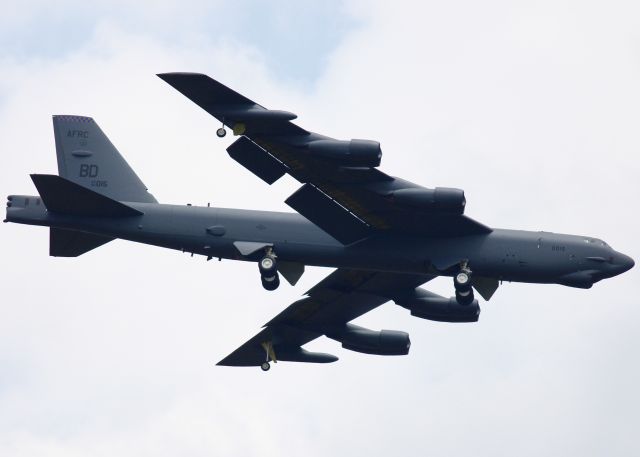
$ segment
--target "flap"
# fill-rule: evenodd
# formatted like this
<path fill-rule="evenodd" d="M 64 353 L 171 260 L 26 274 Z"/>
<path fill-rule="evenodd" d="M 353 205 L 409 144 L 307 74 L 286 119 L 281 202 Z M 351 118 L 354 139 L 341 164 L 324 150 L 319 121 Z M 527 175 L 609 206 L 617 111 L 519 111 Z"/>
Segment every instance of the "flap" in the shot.
<path fill-rule="evenodd" d="M 227 151 L 231 157 L 258 177 L 269 184 L 272 184 L 284 175 L 286 171 L 286 167 L 279 161 L 262 148 L 247 138 L 243 136 L 227 148 Z"/>
<path fill-rule="evenodd" d="M 369 229 L 367 225 L 335 201 L 311 184 L 306 184 L 288 198 L 285 202 L 296 211 L 343 244 L 350 244 L 369 235 Z"/>

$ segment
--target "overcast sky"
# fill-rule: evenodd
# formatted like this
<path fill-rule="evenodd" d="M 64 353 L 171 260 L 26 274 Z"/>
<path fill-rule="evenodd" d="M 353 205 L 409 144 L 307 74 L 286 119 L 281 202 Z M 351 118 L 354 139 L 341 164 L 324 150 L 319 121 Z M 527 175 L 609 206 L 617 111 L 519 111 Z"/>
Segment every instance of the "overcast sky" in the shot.
<path fill-rule="evenodd" d="M 288 211 L 283 202 L 298 186 L 288 178 L 269 187 L 230 159 L 224 151 L 234 138 L 216 139 L 217 122 L 154 75 L 170 71 L 203 71 L 267 107 L 294 111 L 301 126 L 337 138 L 370 138 L 383 143 L 383 171 L 425 185 L 465 188 L 468 215 L 494 227 L 552 231 L 596 236 L 639 260 L 637 200 L 640 195 L 640 7 L 637 1 L 440 2 L 334 1 L 58 1 L 8 2 L 0 19 L 0 193 L 35 194 L 28 174 L 57 172 L 51 114 L 92 115 L 161 202 Z M 0 456 L 165 456 L 258 455 L 635 456 L 640 453 L 636 430 L 640 421 L 640 305 L 637 292 L 638 268 L 584 291 L 551 285 L 504 284 L 484 309 L 478 324 L 442 324 L 410 317 L 407 311 L 389 303 L 356 321 L 365 326 L 409 331 L 413 345 L 407 357 L 378 357 L 349 352 L 324 337 L 307 348 L 337 354 L 341 361 L 328 365 L 278 363 L 266 374 L 255 368 L 214 367 L 215 363 L 257 332 L 262 325 L 331 271 L 311 267 L 295 288 L 284 283 L 274 294 L 263 291 L 255 264 L 215 261 L 117 240 L 76 259 L 48 258 L 48 232 L 42 228 L 8 224 L 0 226 Z M 450 279 L 442 278 L 429 284 L 430 290 L 449 296 L 454 292 Z"/>

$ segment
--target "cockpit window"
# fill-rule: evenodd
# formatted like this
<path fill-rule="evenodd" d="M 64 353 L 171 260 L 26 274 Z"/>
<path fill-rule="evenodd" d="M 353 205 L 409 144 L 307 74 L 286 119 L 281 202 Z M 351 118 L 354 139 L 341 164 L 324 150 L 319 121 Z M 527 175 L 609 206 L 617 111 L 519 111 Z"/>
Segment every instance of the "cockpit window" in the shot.
<path fill-rule="evenodd" d="M 585 238 L 582 240 L 586 243 L 591 244 L 597 244 L 601 246 L 608 247 L 610 246 L 605 242 L 603 240 L 591 238 Z"/>

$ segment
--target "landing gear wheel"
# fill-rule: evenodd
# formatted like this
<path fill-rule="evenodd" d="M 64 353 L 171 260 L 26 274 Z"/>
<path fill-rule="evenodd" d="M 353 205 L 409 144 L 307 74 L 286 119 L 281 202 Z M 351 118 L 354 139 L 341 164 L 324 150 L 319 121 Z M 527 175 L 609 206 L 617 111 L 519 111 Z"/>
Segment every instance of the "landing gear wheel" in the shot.
<path fill-rule="evenodd" d="M 216 134 L 219 138 L 222 138 L 226 136 L 226 130 L 224 127 L 220 127 L 222 128 L 217 129 Z"/>
<path fill-rule="evenodd" d="M 262 276 L 267 277 L 273 276 L 276 272 L 277 268 L 276 259 L 271 255 L 267 255 L 259 261 L 259 270 Z"/>
<path fill-rule="evenodd" d="M 471 304 L 474 300 L 474 295 L 472 290 L 467 290 L 469 291 L 456 291 L 456 300 L 460 305 L 467 306 Z"/>
<path fill-rule="evenodd" d="M 265 362 L 261 364 L 261 370 L 267 372 L 265 371 L 269 371 L 270 367 L 270 363 L 269 362 Z"/>
<path fill-rule="evenodd" d="M 276 271 L 276 273 L 272 276 L 261 276 L 261 279 L 262 285 L 266 290 L 271 291 L 276 290 L 279 286 L 280 282 L 279 280 L 279 276 Z"/>
<path fill-rule="evenodd" d="M 463 269 L 458 272 L 454 277 L 454 286 L 457 292 L 465 292 L 471 290 L 472 282 L 472 276 L 471 271 L 467 269 Z"/>
<path fill-rule="evenodd" d="M 471 288 L 471 272 L 469 271 L 462 270 L 453 278 L 453 282 L 457 290 L 463 290 L 467 289 L 467 290 Z"/>

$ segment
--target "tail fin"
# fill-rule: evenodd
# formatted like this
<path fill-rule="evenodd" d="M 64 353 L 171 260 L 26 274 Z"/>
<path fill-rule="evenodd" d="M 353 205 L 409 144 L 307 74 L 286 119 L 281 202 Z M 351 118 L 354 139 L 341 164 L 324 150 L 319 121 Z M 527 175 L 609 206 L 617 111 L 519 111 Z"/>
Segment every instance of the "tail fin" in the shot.
<path fill-rule="evenodd" d="M 54 115 L 53 120 L 59 175 L 68 180 L 117 201 L 157 203 L 156 199 L 148 192 L 146 187 L 91 117 L 87 117 L 64 115 Z"/>

